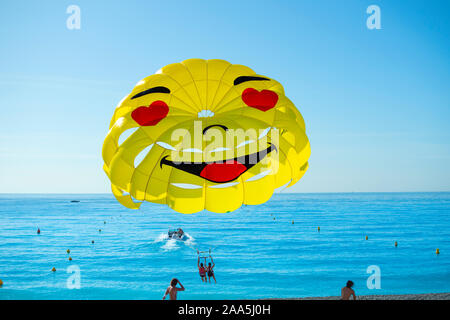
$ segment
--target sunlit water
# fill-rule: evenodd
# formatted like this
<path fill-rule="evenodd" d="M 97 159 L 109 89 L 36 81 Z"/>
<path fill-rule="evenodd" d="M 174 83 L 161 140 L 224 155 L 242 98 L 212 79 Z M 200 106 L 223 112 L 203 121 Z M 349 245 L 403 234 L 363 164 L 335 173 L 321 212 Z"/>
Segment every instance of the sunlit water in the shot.
<path fill-rule="evenodd" d="M 144 203 L 141 210 L 134 211 L 123 208 L 109 195 L 0 195 L 0 278 L 5 283 L 0 290 L 0 299 L 160 299 L 173 276 L 179 278 L 187 290 L 179 294 L 180 299 L 230 299 L 340 295 L 340 289 L 348 279 L 354 280 L 357 294 L 389 294 L 450 292 L 450 193 L 369 193 L 365 194 L 277 194 L 266 205 L 248 206 L 229 214 L 202 213 L 187 215 L 176 213 L 164 206 Z M 197 249 L 206 250 L 211 247 L 218 284 L 202 284 L 197 270 Z M 367 289 L 367 268 L 372 264 L 381 269 L 381 289 Z M 67 289 L 67 268 L 72 265 L 80 267 L 81 289 Z M 185 242 L 166 239 L 167 229 L 181 227 L 189 234 L 189 240 Z M 67 248 L 71 250 L 72 261 L 68 260 Z M 78 199 L 80 203 L 70 203 L 71 199 Z M 35 234 L 38 227 L 42 230 L 40 235 Z M 440 255 L 435 254 L 436 248 L 440 248 Z"/>

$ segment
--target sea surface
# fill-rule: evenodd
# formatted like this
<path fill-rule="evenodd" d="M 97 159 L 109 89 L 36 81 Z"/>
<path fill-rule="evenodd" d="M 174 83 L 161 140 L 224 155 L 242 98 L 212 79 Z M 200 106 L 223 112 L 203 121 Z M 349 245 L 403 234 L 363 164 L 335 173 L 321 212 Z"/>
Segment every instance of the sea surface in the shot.
<path fill-rule="evenodd" d="M 140 210 L 128 210 L 116 202 L 112 195 L 0 195 L 0 278 L 4 283 L 0 290 L 0 299 L 161 299 L 171 279 L 176 276 L 187 290 L 178 294 L 180 299 L 243 299 L 305 297 L 338 295 L 348 279 L 354 280 L 356 294 L 393 294 L 450 292 L 450 193 L 353 193 L 331 194 L 281 194 L 275 195 L 268 203 L 258 206 L 246 206 L 232 213 L 220 214 L 205 212 L 189 215 L 179 214 L 164 206 L 145 203 Z M 214 260 L 217 284 L 202 284 L 197 269 L 197 250 L 210 251 Z M 182 227 L 190 238 L 184 242 L 166 239 L 168 228 Z M 379 282 L 374 280 L 374 270 L 379 272 Z"/>

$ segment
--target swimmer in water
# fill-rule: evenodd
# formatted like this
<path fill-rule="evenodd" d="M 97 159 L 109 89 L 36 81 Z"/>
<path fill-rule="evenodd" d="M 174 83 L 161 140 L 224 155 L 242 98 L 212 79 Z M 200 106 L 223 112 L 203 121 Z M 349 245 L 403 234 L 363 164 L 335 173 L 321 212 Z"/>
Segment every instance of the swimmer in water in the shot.
<path fill-rule="evenodd" d="M 210 256 L 211 261 L 208 265 L 206 269 L 208 277 L 208 281 L 211 282 L 210 280 L 211 276 L 214 280 L 216 284 L 217 282 L 214 273 L 215 262 L 214 264 L 212 257 Z M 212 261 L 212 266 L 211 264 Z"/>
<path fill-rule="evenodd" d="M 341 300 L 350 300 L 350 297 L 353 296 L 353 300 L 357 300 L 356 299 L 355 291 L 352 288 L 354 284 L 351 280 L 348 280 L 346 286 L 341 289 Z"/>
<path fill-rule="evenodd" d="M 200 257 L 198 257 L 198 264 L 199 274 L 201 278 L 202 282 L 207 282 L 206 275 L 206 270 L 203 264 L 204 263 L 200 263 Z M 205 259 L 205 265 L 206 263 L 206 257 Z"/>
<path fill-rule="evenodd" d="M 170 300 L 177 300 L 177 292 L 180 291 L 185 291 L 185 289 L 184 287 L 178 279 L 174 278 L 171 281 L 170 286 L 167 288 L 162 300 L 165 300 L 166 297 L 169 293 Z M 181 286 L 179 288 L 175 286 L 178 284 Z"/>

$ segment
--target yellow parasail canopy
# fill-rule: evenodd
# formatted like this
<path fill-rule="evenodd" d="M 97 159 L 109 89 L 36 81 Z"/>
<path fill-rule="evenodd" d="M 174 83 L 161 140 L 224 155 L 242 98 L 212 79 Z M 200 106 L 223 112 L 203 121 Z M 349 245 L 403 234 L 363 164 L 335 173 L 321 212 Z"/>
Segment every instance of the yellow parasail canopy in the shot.
<path fill-rule="evenodd" d="M 307 172 L 310 147 L 305 131 L 305 124 L 302 116 L 295 106 L 285 95 L 281 84 L 266 76 L 257 74 L 246 66 L 231 64 L 223 60 L 188 59 L 182 62 L 168 65 L 154 74 L 138 82 L 130 94 L 123 99 L 116 108 L 103 147 L 104 170 L 111 181 L 112 191 L 119 202 L 127 208 L 136 209 L 145 201 L 167 205 L 176 211 L 184 213 L 195 213 L 205 209 L 214 212 L 231 212 L 243 205 L 256 205 L 266 202 L 277 188 L 291 187 Z"/>

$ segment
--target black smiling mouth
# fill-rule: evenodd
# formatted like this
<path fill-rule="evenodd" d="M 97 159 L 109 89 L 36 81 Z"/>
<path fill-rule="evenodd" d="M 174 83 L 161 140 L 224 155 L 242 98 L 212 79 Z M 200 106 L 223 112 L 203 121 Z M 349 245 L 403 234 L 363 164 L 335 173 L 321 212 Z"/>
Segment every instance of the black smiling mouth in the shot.
<path fill-rule="evenodd" d="M 161 169 L 163 165 L 167 165 L 172 167 L 186 172 L 195 175 L 212 182 L 219 183 L 223 183 L 230 182 L 234 180 L 265 158 L 267 154 L 273 151 L 277 151 L 277 148 L 271 142 L 267 149 L 265 149 L 258 152 L 243 156 L 219 161 L 205 162 L 197 163 L 193 162 L 189 163 L 179 162 L 173 162 L 166 158 L 170 157 L 168 156 L 163 157 L 160 162 Z M 221 164 L 225 163 L 233 163 L 233 164 L 241 167 L 240 171 L 236 173 L 236 176 L 232 177 L 228 175 L 224 175 L 224 177 L 219 177 L 211 178 L 204 174 L 205 169 L 208 165 Z"/>

